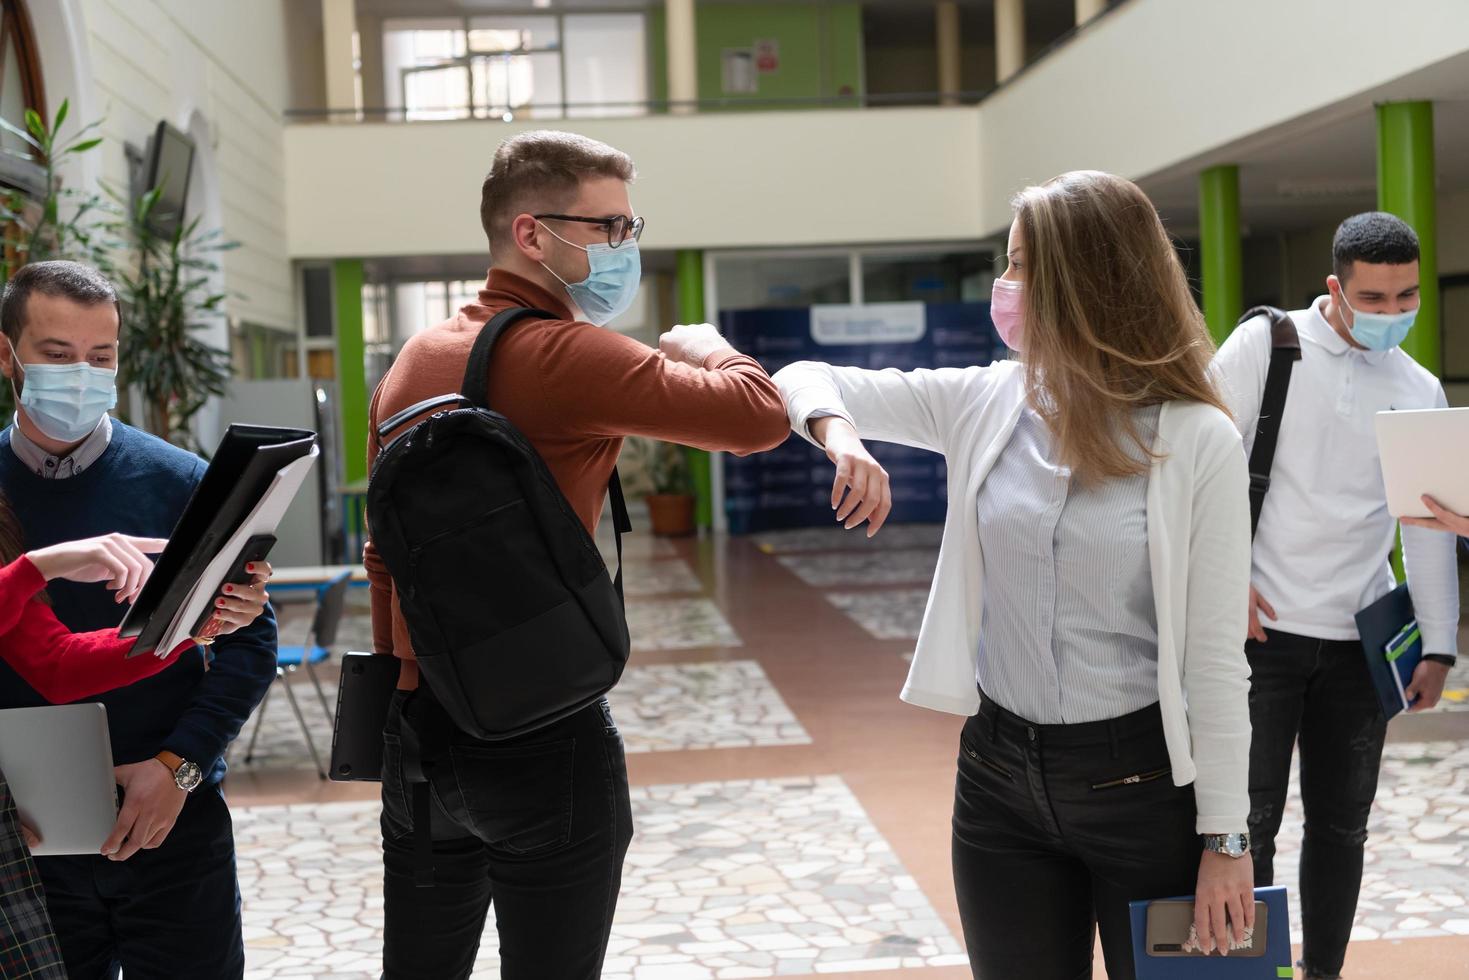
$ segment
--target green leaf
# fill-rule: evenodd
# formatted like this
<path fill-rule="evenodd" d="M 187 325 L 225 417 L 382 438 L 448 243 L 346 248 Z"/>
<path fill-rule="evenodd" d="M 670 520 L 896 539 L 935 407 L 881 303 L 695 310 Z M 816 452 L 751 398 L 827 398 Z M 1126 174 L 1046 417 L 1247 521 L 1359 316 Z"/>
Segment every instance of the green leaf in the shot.
<path fill-rule="evenodd" d="M 0 117 L 0 128 L 20 138 L 39 151 L 43 150 L 42 144 L 26 130 L 18 127 Z"/>
<path fill-rule="evenodd" d="M 38 140 L 45 142 L 48 135 L 45 122 L 39 114 L 33 109 L 26 109 L 24 116 L 26 126 L 30 133 Z"/>
<path fill-rule="evenodd" d="M 100 137 L 69 145 L 63 152 L 67 154 L 81 153 L 93 149 L 106 141 Z"/>
<path fill-rule="evenodd" d="M 61 104 L 58 110 L 51 130 L 53 134 L 60 130 L 61 125 L 67 117 L 69 110 L 69 99 L 64 99 Z"/>

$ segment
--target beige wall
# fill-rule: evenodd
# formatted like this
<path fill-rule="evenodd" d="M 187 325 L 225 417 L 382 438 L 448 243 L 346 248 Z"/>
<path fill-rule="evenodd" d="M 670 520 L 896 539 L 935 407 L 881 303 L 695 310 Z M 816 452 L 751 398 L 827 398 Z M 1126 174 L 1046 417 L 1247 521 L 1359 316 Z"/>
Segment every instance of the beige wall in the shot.
<path fill-rule="evenodd" d="M 1394 89 L 1395 80 L 1452 57 L 1469 57 L 1469 4 L 1461 0 L 1394 0 L 1393 22 L 1434 28 L 1396 32 L 1388 45 L 1379 33 L 1361 27 L 1382 20 L 1382 0 L 1181 2 L 1174 0 L 1130 0 L 984 103 L 984 224 L 989 231 L 1005 225 L 1008 197 L 1019 187 L 1072 169 L 1091 168 L 1140 178 L 1264 134 L 1306 114 L 1321 111 L 1360 111 L 1379 98 L 1432 98 L 1432 91 Z"/>
<path fill-rule="evenodd" d="M 228 308 L 231 317 L 282 327 L 294 324 L 291 271 L 286 247 L 282 108 L 286 105 L 288 81 L 283 0 L 220 3 L 191 0 L 67 0 L 77 29 L 82 30 L 91 90 L 77 100 L 78 119 L 103 118 L 102 135 L 108 140 L 95 154 L 96 175 L 118 189 L 128 186 L 124 142 L 142 147 L 161 119 L 201 139 L 200 153 L 212 159 L 213 180 L 190 187 L 191 205 L 206 212 L 206 224 L 215 219 L 242 247 L 224 256 L 224 285 L 232 294 Z M 65 83 L 47 86 L 52 109 L 71 93 Z M 59 66 L 47 76 L 65 79 Z"/>
<path fill-rule="evenodd" d="M 649 222 L 643 244 L 650 248 L 727 247 L 972 240 L 981 234 L 979 196 L 981 183 L 979 110 L 973 108 L 737 113 L 577 121 L 575 130 L 630 152 L 641 172 L 632 200 Z M 485 247 L 477 211 L 481 183 L 498 142 L 528 127 L 483 121 L 409 124 L 293 125 L 286 132 L 288 247 L 293 258 L 481 253 Z"/>

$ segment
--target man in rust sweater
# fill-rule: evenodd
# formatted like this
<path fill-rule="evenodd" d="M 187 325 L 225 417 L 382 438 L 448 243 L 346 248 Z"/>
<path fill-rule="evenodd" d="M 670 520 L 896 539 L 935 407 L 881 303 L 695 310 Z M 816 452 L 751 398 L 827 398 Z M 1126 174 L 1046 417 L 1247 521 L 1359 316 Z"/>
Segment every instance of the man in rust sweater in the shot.
<path fill-rule="evenodd" d="M 704 449 L 745 454 L 777 447 L 789 434 L 787 418 L 777 388 L 756 361 L 733 350 L 712 325 L 676 326 L 655 349 L 601 327 L 626 309 L 638 290 L 640 220 L 631 209 L 628 188 L 635 171 L 628 156 L 600 142 L 567 133 L 543 131 L 520 134 L 501 144 L 482 188 L 481 219 L 488 236 L 493 266 L 476 302 L 407 343 L 372 399 L 372 425 L 426 399 L 459 391 L 472 344 L 486 321 L 505 308 L 530 306 L 556 314 L 553 320 L 523 319 L 496 345 L 489 377 L 490 404 L 527 435 L 588 530 L 596 527 L 624 436 L 646 436 Z M 402 658 L 401 679 L 388 721 L 383 780 L 385 876 L 385 980 L 469 977 L 493 897 L 505 980 L 590 980 L 600 975 L 631 831 L 628 784 L 621 742 L 606 702 L 518 740 L 474 744 L 458 736 L 450 759 L 465 805 L 448 807 L 435 795 L 431 822 L 435 874 L 432 888 L 415 888 L 412 822 L 397 742 L 405 721 L 414 725 L 418 673 L 388 572 L 369 541 L 364 559 L 371 579 L 375 652 Z"/>

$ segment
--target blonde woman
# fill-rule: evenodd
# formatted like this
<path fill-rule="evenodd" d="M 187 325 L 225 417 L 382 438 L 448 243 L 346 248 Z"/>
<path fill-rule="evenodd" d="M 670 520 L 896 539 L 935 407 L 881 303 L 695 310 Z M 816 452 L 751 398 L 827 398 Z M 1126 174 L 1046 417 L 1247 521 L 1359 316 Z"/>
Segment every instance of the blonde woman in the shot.
<path fill-rule="evenodd" d="M 938 566 L 903 700 L 968 717 L 961 736 L 953 825 L 954 878 L 973 973 L 985 980 L 1090 978 L 1095 925 L 1099 927 L 1109 977 L 1133 977 L 1128 902 L 1197 892 L 1195 925 L 1203 948 L 1223 952 L 1253 926 L 1252 871 L 1248 850 L 1248 668 L 1242 651 L 1250 559 L 1247 470 L 1238 435 L 1207 375 L 1213 348 L 1167 235 L 1151 203 L 1133 183 L 1104 173 L 1075 171 L 1016 196 L 1007 270 L 994 289 L 995 324 L 1021 360 L 965 369 L 874 371 L 799 362 L 776 374 L 795 431 L 825 449 L 837 468 L 832 500 L 838 522 L 877 533 L 892 507 L 887 477 L 862 440 L 896 442 L 947 456 L 949 507 Z"/>

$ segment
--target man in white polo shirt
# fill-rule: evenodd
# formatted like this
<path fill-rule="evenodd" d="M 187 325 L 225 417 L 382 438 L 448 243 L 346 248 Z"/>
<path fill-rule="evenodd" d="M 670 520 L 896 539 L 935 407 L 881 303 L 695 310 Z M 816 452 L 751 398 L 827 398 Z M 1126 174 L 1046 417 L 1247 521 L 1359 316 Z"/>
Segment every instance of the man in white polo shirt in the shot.
<path fill-rule="evenodd" d="M 1367 669 L 1353 615 L 1396 587 L 1389 559 L 1398 528 L 1387 507 L 1374 430 L 1374 415 L 1381 410 L 1445 407 L 1441 383 L 1400 348 L 1419 307 L 1419 242 L 1410 226 L 1390 214 L 1375 212 L 1349 217 L 1337 230 L 1333 244 L 1334 274 L 1326 278 L 1328 294 L 1290 315 L 1300 336 L 1301 356 L 1292 373 L 1271 476 L 1254 544 L 1248 656 L 1252 670 L 1251 835 L 1257 885 L 1273 884 L 1276 834 L 1281 824 L 1293 749 L 1299 738 L 1305 827 L 1299 891 L 1307 978 L 1339 977 L 1358 899 L 1369 813 L 1375 796 L 1386 724 Z M 1408 690 L 1419 711 L 1437 704 L 1455 657 L 1459 604 L 1454 537 L 1408 526 L 1403 529 L 1404 561 L 1426 652 Z M 1263 315 L 1240 325 L 1223 346 L 1215 362 L 1249 452 L 1253 444 L 1272 344 L 1271 325 Z"/>

